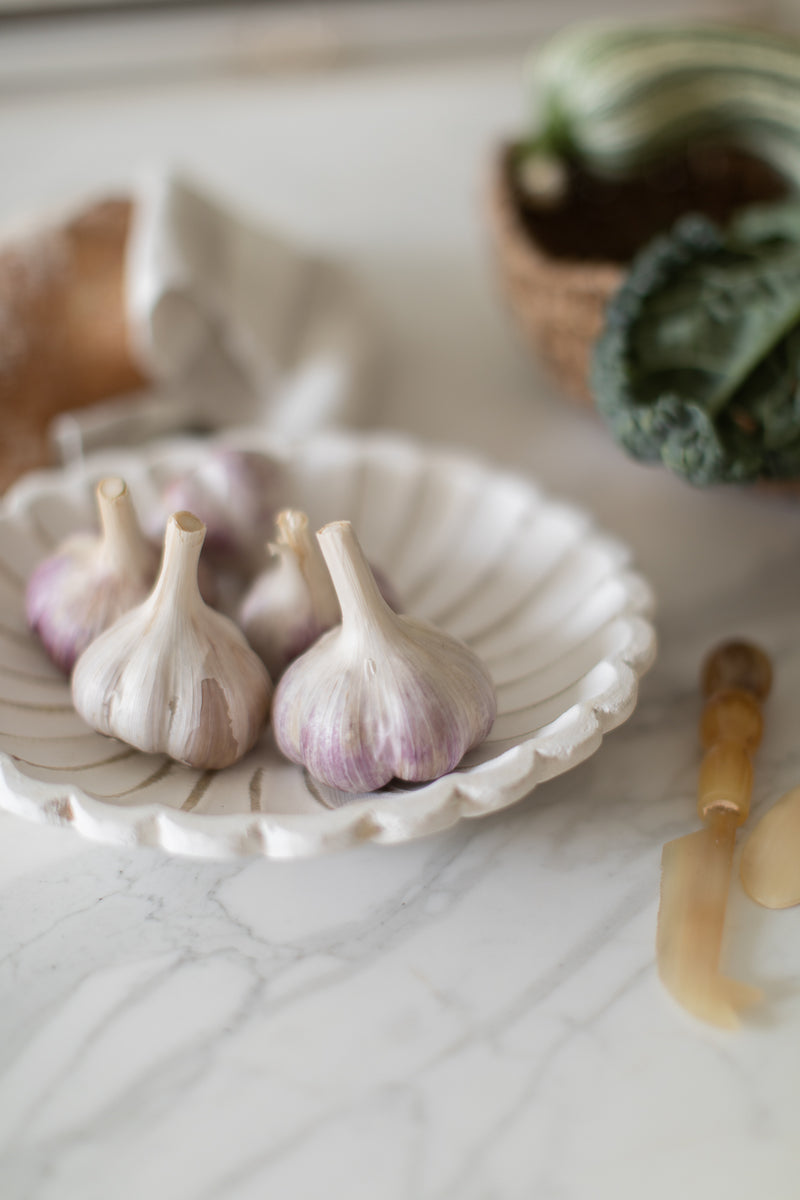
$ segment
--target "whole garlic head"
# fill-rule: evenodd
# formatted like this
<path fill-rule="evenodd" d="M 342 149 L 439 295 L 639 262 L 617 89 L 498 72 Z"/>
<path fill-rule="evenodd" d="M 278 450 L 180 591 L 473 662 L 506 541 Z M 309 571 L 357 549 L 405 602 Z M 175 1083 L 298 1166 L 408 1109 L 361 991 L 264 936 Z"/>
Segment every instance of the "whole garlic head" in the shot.
<path fill-rule="evenodd" d="M 267 718 L 273 685 L 263 664 L 230 619 L 204 605 L 197 584 L 198 561 L 205 533 L 204 524 L 189 512 L 174 513 L 168 522 L 161 570 L 154 589 L 145 602 L 128 612 L 87 648 L 75 665 L 72 684 L 73 702 L 78 713 L 98 732 L 117 737 L 144 752 L 161 752 L 186 765 L 208 769 L 224 768 L 241 758 L 257 739 Z"/>
<path fill-rule="evenodd" d="M 291 761 L 304 765 L 315 779 L 341 791 L 362 792 L 378 789 L 394 778 L 414 782 L 432 780 L 452 770 L 470 748 L 484 739 L 496 716 L 495 690 L 487 670 L 467 645 L 419 619 L 395 614 L 382 597 L 349 521 L 326 525 L 317 535 L 339 599 L 343 620 L 289 666 L 277 687 L 273 708 L 273 726 L 278 747 Z"/>
<path fill-rule="evenodd" d="M 339 603 L 326 565 L 316 540 L 310 532 L 307 515 L 299 510 L 286 509 L 276 517 L 277 537 L 269 546 L 273 560 L 252 584 L 241 605 L 238 621 L 248 640 L 264 662 L 273 680 L 277 679 L 289 663 L 311 645 L 317 638 L 340 620 Z"/>
<path fill-rule="evenodd" d="M 65 540 L 54 554 L 40 563 L 29 580 L 26 591 L 26 612 L 29 625 L 39 636 L 51 659 L 67 674 L 85 648 L 123 613 L 144 599 L 152 586 L 157 571 L 159 553 L 146 539 L 138 523 L 126 483 L 118 477 L 108 477 L 98 483 L 96 493 L 101 525 L 101 534 L 76 534 Z"/>
<path fill-rule="evenodd" d="M 281 463 L 265 454 L 222 446 L 206 455 L 196 468 L 173 479 L 165 488 L 163 499 L 167 511 L 190 510 L 207 526 L 204 555 L 218 567 L 251 575 L 263 566 L 266 531 L 271 527 L 278 504 L 276 500 L 283 487 L 284 471 Z"/>

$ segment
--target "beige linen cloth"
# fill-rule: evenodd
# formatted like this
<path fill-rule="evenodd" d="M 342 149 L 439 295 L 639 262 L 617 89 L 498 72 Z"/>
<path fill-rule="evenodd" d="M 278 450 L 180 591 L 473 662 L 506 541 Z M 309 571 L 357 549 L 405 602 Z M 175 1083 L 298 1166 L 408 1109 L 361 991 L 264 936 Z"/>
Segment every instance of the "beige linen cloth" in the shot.
<path fill-rule="evenodd" d="M 104 444 L 131 444 L 182 431 L 258 424 L 291 439 L 332 425 L 361 423 L 366 417 L 375 361 L 375 334 L 371 312 L 349 272 L 342 265 L 305 251 L 262 223 L 245 216 L 192 181 L 174 174 L 152 172 L 138 187 L 126 259 L 126 307 L 134 357 L 153 385 L 145 392 L 64 414 L 53 420 L 52 435 L 59 457 L 68 462 Z"/>

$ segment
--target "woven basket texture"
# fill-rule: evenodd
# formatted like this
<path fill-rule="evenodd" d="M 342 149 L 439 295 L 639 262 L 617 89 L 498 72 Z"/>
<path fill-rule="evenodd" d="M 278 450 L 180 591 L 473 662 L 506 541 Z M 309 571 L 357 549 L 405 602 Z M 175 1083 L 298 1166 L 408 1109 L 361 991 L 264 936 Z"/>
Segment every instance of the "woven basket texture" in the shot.
<path fill-rule="evenodd" d="M 502 291 L 519 328 L 539 358 L 549 367 L 566 398 L 592 406 L 589 369 L 593 345 L 603 326 L 605 306 L 623 281 L 628 262 L 643 244 L 688 211 L 700 211 L 723 223 L 742 205 L 775 200 L 785 193 L 785 184 L 773 170 L 749 155 L 716 147 L 697 148 L 671 163 L 659 165 L 638 179 L 620 183 L 594 180 L 575 171 L 570 175 L 564 199 L 558 206 L 533 207 L 517 187 L 512 147 L 506 144 L 495 154 L 491 166 L 488 209 L 489 227 Z"/>

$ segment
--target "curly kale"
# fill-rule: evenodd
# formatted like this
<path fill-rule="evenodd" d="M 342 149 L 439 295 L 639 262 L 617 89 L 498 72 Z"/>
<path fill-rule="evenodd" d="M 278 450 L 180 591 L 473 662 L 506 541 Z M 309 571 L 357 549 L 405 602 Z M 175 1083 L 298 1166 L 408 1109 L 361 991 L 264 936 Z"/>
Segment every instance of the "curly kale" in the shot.
<path fill-rule="evenodd" d="M 686 216 L 667 234 L 655 238 L 637 255 L 623 284 L 607 307 L 604 328 L 595 346 L 592 367 L 592 386 L 597 406 L 617 440 L 637 459 L 661 462 L 696 485 L 800 476 L 800 204 L 790 203 L 744 210 L 724 231 L 704 216 Z"/>

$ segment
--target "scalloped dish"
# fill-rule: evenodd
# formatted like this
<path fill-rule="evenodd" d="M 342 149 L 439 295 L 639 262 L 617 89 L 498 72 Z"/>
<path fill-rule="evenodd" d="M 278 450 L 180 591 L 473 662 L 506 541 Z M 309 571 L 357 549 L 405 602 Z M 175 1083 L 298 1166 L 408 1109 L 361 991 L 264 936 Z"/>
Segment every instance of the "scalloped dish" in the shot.
<path fill-rule="evenodd" d="M 370 560 L 389 577 L 405 612 L 428 619 L 470 644 L 488 666 L 496 686 L 499 712 L 489 736 L 455 771 L 426 785 L 399 785 L 343 801 L 280 756 L 268 727 L 256 747 L 236 765 L 218 772 L 189 769 L 159 755 L 147 755 L 89 730 L 72 708 L 69 687 L 25 624 L 24 593 L 27 576 L 66 534 L 95 526 L 94 485 L 105 473 L 124 476 L 144 526 L 159 517 L 161 482 L 177 470 L 195 465 L 211 443 L 188 438 L 132 451 L 103 451 L 79 468 L 28 475 L 9 492 L 0 512 L 0 807 L 30 820 L 69 824 L 88 839 L 115 844 L 159 846 L 169 853 L 206 857 L 254 855 L 286 859 L 324 853 L 366 841 L 389 843 L 415 838 L 503 808 L 594 753 L 606 733 L 623 722 L 635 707 L 639 679 L 656 654 L 650 588 L 631 568 L 627 547 L 599 531 L 584 512 L 542 495 L 532 483 L 459 454 L 423 447 L 395 435 L 321 437 L 290 448 L 256 429 L 216 440 L 281 458 L 287 473 L 287 503 L 306 510 L 314 528 L 336 519 L 351 519 Z"/>

